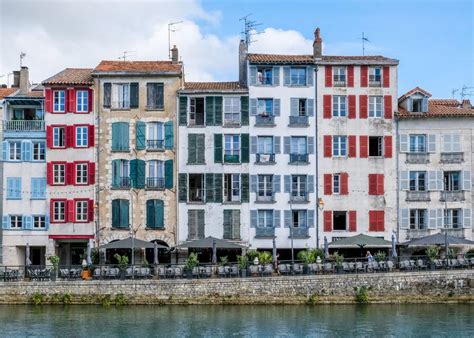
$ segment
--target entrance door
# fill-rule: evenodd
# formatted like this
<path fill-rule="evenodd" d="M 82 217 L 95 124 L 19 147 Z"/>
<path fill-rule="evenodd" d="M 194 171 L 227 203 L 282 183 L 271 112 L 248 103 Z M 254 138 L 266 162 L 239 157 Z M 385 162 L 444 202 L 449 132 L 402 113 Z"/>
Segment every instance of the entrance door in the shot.
<path fill-rule="evenodd" d="M 87 244 L 83 243 L 71 243 L 70 246 L 70 264 L 73 265 L 81 265 L 82 263 L 82 259 L 85 258 L 87 248 Z"/>
<path fill-rule="evenodd" d="M 31 264 L 34 265 L 45 265 L 45 247 L 30 247 L 30 256 Z"/>

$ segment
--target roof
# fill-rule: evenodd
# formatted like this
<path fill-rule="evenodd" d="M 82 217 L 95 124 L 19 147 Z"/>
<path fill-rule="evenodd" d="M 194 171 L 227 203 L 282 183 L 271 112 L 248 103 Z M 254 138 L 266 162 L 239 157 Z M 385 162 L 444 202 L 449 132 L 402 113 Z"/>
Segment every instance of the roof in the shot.
<path fill-rule="evenodd" d="M 222 91 L 226 92 L 233 91 L 237 91 L 241 92 L 243 91 L 247 91 L 247 88 L 240 86 L 240 84 L 237 80 L 232 82 L 185 82 L 184 87 L 181 91 L 209 92 L 217 92 Z"/>
<path fill-rule="evenodd" d="M 372 65 L 398 65 L 399 61 L 395 59 L 388 58 L 380 55 L 364 56 L 337 56 L 323 55 L 320 59 L 316 59 L 315 62 L 317 64 L 326 64 L 330 65 L 333 64 L 337 65 L 338 64 L 345 65 L 349 64 Z"/>
<path fill-rule="evenodd" d="M 474 109 L 471 104 L 469 100 L 464 100 L 463 102 L 453 99 L 428 99 L 428 111 L 423 113 L 415 112 L 409 112 L 401 106 L 398 107 L 398 111 L 396 114 L 399 119 L 422 118 L 432 118 L 455 117 L 470 117 L 474 118 Z"/>
<path fill-rule="evenodd" d="M 323 55 L 321 58 L 315 59 L 313 55 L 292 55 L 270 54 L 259 54 L 252 53 L 248 54 L 249 63 L 260 64 L 365 64 L 388 65 L 398 65 L 398 60 L 389 58 L 382 56 L 337 56 Z"/>
<path fill-rule="evenodd" d="M 171 61 L 114 61 L 102 60 L 95 68 L 92 73 L 94 75 L 100 75 L 108 74 L 112 75 L 117 74 L 129 74 L 133 75 L 148 74 L 175 74 L 180 75 L 182 71 L 182 63 L 175 63 Z"/>
<path fill-rule="evenodd" d="M 20 88 L 0 88 L 0 99 L 4 99 L 3 98 L 10 95 L 19 89 Z"/>
<path fill-rule="evenodd" d="M 406 97 L 410 96 L 418 92 L 420 92 L 426 96 L 429 97 L 433 96 L 428 92 L 418 86 L 414 88 L 410 90 L 401 96 L 398 100 L 398 102 L 399 102 L 403 101 Z"/>
<path fill-rule="evenodd" d="M 294 64 L 313 64 L 314 60 L 312 55 L 292 55 L 270 54 L 253 54 L 248 54 L 248 59 L 250 63 L 271 64 L 285 64 L 289 63 Z"/>
<path fill-rule="evenodd" d="M 84 85 L 88 86 L 93 85 L 93 81 L 92 74 L 93 69 L 87 68 L 67 68 L 53 76 L 47 79 L 42 82 L 43 85 Z"/>
<path fill-rule="evenodd" d="M 354 236 L 348 237 L 329 243 L 327 247 L 336 248 L 380 248 L 384 247 L 388 248 L 392 246 L 391 242 L 378 237 L 374 237 L 362 234 L 359 234 Z"/>

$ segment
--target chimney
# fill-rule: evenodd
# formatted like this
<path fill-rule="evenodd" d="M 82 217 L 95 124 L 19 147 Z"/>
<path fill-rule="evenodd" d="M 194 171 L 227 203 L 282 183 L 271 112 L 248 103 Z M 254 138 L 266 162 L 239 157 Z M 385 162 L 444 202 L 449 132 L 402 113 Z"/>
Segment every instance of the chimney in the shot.
<path fill-rule="evenodd" d="M 171 50 L 172 60 L 173 63 L 178 63 L 179 59 L 178 49 L 177 48 L 175 44 Z"/>
<path fill-rule="evenodd" d="M 321 28 L 317 27 L 314 33 L 313 51 L 313 55 L 315 59 L 320 59 L 322 56 L 322 40 L 320 36 L 320 29 Z"/>
<path fill-rule="evenodd" d="M 239 83 L 241 87 L 247 87 L 247 45 L 245 41 L 244 40 L 240 40 L 239 49 Z"/>
<path fill-rule="evenodd" d="M 466 109 L 471 109 L 472 107 L 471 103 L 469 99 L 463 99 L 461 104 L 461 108 Z"/>
<path fill-rule="evenodd" d="M 19 87 L 20 83 L 20 71 L 13 71 L 13 82 L 12 87 L 17 88 Z"/>
<path fill-rule="evenodd" d="M 28 67 L 24 66 L 22 66 L 20 72 L 20 78 L 19 82 L 20 92 L 22 94 L 27 94 L 29 90 L 29 72 Z"/>

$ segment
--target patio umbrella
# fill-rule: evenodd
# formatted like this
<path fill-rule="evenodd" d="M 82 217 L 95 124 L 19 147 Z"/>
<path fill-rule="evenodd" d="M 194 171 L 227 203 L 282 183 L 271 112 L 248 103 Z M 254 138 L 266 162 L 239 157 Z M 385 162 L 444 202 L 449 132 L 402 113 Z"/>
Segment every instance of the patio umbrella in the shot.
<path fill-rule="evenodd" d="M 156 242 L 152 243 L 154 244 L 154 264 L 157 265 L 159 264 L 158 253 L 158 244 Z"/>
<path fill-rule="evenodd" d="M 391 238 L 392 242 L 392 258 L 396 258 L 397 256 L 396 245 L 395 236 L 393 233 Z"/>
<path fill-rule="evenodd" d="M 326 259 L 329 259 L 330 255 L 329 256 L 328 243 L 326 235 L 324 238 L 324 254 Z"/>
<path fill-rule="evenodd" d="M 272 242 L 273 247 L 272 248 L 272 261 L 274 265 L 275 266 L 276 266 L 277 260 L 277 254 L 276 241 L 275 237 L 273 237 Z"/>
<path fill-rule="evenodd" d="M 465 245 L 474 246 L 474 242 L 460 237 L 450 236 L 446 234 L 439 233 L 427 236 L 411 240 L 401 244 L 407 247 L 425 247 L 435 245 L 443 245 L 447 246 L 452 245 L 456 246 L 459 245 Z"/>
<path fill-rule="evenodd" d="M 89 266 L 92 265 L 91 254 L 91 241 L 89 240 L 87 244 L 86 259 L 87 263 Z"/>
<path fill-rule="evenodd" d="M 26 245 L 25 251 L 26 261 L 25 259 L 26 263 L 26 266 L 30 266 L 31 265 L 30 254 L 30 247 L 28 242 Z"/>
<path fill-rule="evenodd" d="M 215 239 L 214 239 L 212 243 L 212 262 L 213 264 L 217 264 L 217 245 Z"/>
<path fill-rule="evenodd" d="M 329 243 L 328 246 L 334 248 L 345 248 L 349 249 L 366 248 L 389 248 L 393 245 L 391 242 L 378 237 L 374 237 L 362 234 L 359 234 L 354 236 L 348 237 Z"/>
<path fill-rule="evenodd" d="M 193 240 L 185 242 L 177 246 L 179 248 L 194 248 L 209 249 L 213 248 L 214 242 L 217 249 L 242 249 L 246 247 L 244 246 L 227 240 L 215 238 L 210 236 L 202 239 Z"/>

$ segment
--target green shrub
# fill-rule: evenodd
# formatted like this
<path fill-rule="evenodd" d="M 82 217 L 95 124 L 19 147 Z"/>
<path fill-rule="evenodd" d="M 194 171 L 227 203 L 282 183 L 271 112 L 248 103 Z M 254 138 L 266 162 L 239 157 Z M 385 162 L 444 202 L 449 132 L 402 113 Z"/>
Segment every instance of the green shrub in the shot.
<path fill-rule="evenodd" d="M 250 262 L 253 262 L 255 258 L 259 256 L 259 253 L 255 250 L 251 249 L 253 250 L 248 250 L 246 254 L 247 257 Z"/>
<path fill-rule="evenodd" d="M 190 271 L 199 264 L 199 262 L 197 254 L 193 252 L 189 254 L 187 260 L 186 258 L 185 263 L 186 269 L 188 269 Z"/>
<path fill-rule="evenodd" d="M 383 251 L 377 251 L 374 256 L 376 261 L 378 262 L 385 261 L 386 257 L 386 253 Z"/>
<path fill-rule="evenodd" d="M 435 261 L 434 260 L 439 258 L 439 252 L 440 250 L 438 246 L 434 245 L 435 246 L 429 246 L 425 251 L 426 254 L 431 262 Z"/>
<path fill-rule="evenodd" d="M 60 296 L 57 294 L 53 294 L 50 299 L 50 303 L 53 304 L 58 304 L 60 301 Z"/>
<path fill-rule="evenodd" d="M 72 298 L 70 294 L 69 293 L 65 293 L 62 297 L 62 301 L 64 305 L 68 305 L 71 304 L 72 300 Z"/>
<path fill-rule="evenodd" d="M 314 250 L 301 250 L 303 251 L 299 251 L 297 255 L 298 260 L 300 260 L 304 262 L 306 264 L 310 264 L 315 262 L 316 260 L 316 258 Z"/>
<path fill-rule="evenodd" d="M 368 294 L 368 288 L 365 286 L 360 286 L 362 287 L 358 287 L 356 291 L 356 301 L 359 303 L 363 304 L 368 303 L 369 299 Z"/>
<path fill-rule="evenodd" d="M 311 305 L 317 304 L 319 301 L 319 296 L 316 294 L 312 294 L 314 295 L 311 295 L 308 299 L 307 303 Z"/>
<path fill-rule="evenodd" d="M 101 302 L 102 306 L 106 307 L 110 307 L 111 303 L 111 296 L 109 295 L 105 295 L 101 298 Z"/>
<path fill-rule="evenodd" d="M 466 258 L 470 258 L 474 257 L 474 249 L 470 249 L 470 251 L 469 249 L 465 255 Z"/>
<path fill-rule="evenodd" d="M 270 252 L 266 251 L 261 251 L 258 256 L 259 262 L 260 264 L 264 265 L 272 263 L 272 256 Z"/>
<path fill-rule="evenodd" d="M 119 269 L 123 271 L 124 271 L 127 269 L 129 261 L 128 258 L 128 256 L 124 255 L 122 256 L 118 254 L 115 254 L 114 257 L 117 261 Z"/>
<path fill-rule="evenodd" d="M 227 266 L 228 264 L 228 257 L 226 256 L 222 256 L 224 257 L 220 257 L 220 263 L 218 263 L 222 266 Z"/>
<path fill-rule="evenodd" d="M 242 256 L 238 255 L 237 257 L 237 261 L 238 263 L 239 269 L 243 270 L 247 268 L 249 263 L 249 260 L 247 256 Z"/>
<path fill-rule="evenodd" d="M 342 264 L 344 260 L 344 256 L 339 254 L 338 251 L 336 251 L 331 255 L 331 259 L 335 264 L 335 265 L 339 267 L 343 265 Z"/>
<path fill-rule="evenodd" d="M 115 297 L 114 302 L 116 306 L 121 306 L 126 304 L 127 302 L 126 297 L 122 294 L 117 294 Z"/>
<path fill-rule="evenodd" d="M 37 292 L 33 294 L 32 299 L 33 303 L 36 305 L 40 305 L 44 303 L 44 295 L 40 293 Z"/>

